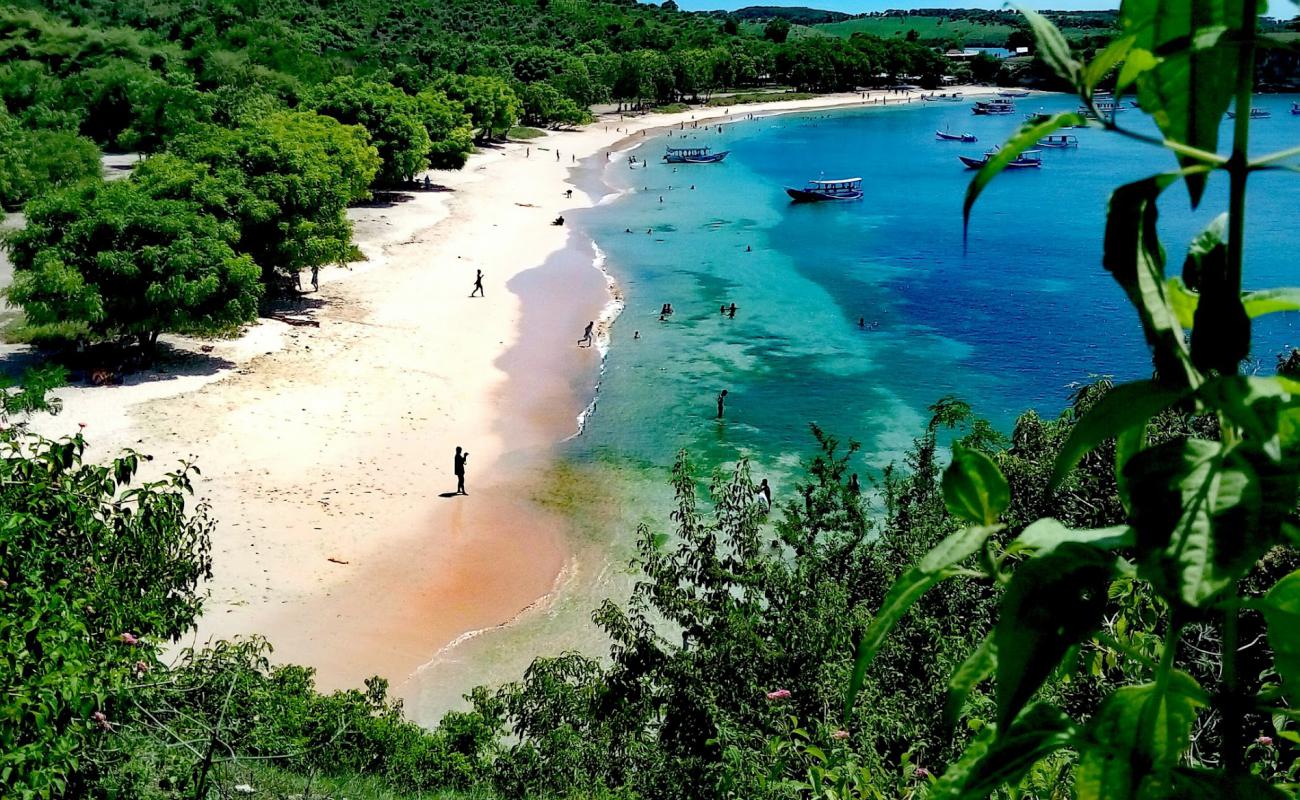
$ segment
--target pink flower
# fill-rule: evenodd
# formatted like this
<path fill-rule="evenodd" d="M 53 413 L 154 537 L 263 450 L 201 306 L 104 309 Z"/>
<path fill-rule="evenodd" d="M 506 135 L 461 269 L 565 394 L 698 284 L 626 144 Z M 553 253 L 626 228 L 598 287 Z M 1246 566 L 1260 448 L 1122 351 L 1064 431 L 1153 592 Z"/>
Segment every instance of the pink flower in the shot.
<path fill-rule="evenodd" d="M 1264 746 L 1269 747 L 1273 746 L 1273 739 L 1268 736 L 1260 735 L 1256 740 L 1257 743 Z"/>
<path fill-rule="evenodd" d="M 92 715 L 92 719 L 97 727 L 105 731 L 111 731 L 113 726 L 104 713 L 100 711 L 95 711 Z"/>
<path fill-rule="evenodd" d="M 143 660 L 138 660 L 135 663 L 134 668 L 137 675 L 142 675 L 148 672 L 150 668 L 148 663 Z"/>
<path fill-rule="evenodd" d="M 931 774 L 926 768 L 918 766 L 915 771 L 916 777 L 921 778 L 927 778 L 931 777 Z"/>
<path fill-rule="evenodd" d="M 139 643 L 139 639 L 134 635 L 128 632 L 126 632 L 121 634 L 119 638 L 120 642 L 129 646 L 137 646 Z"/>
<path fill-rule="evenodd" d="M 838 740 L 843 740 L 849 738 L 850 734 L 847 730 L 842 729 L 838 729 L 831 734 L 831 738 Z"/>
<path fill-rule="evenodd" d="M 789 690 L 782 688 L 767 693 L 766 695 L 767 699 L 771 701 L 787 699 L 791 696 L 791 692 Z"/>

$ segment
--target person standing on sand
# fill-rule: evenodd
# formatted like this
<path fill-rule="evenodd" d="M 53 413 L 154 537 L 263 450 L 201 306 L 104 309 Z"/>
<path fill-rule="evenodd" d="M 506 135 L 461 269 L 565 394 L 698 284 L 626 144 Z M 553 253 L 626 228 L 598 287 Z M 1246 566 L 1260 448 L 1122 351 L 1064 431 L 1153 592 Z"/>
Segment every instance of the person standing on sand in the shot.
<path fill-rule="evenodd" d="M 585 328 L 583 336 L 577 343 L 580 347 L 585 343 L 587 347 L 591 347 L 593 343 L 593 337 L 594 321 L 590 321 Z"/>
<path fill-rule="evenodd" d="M 725 389 L 719 393 L 717 400 L 717 419 L 723 419 L 724 415 L 725 400 L 729 392 Z"/>
<path fill-rule="evenodd" d="M 319 287 L 319 265 L 313 265 L 311 269 L 311 282 L 313 291 L 318 293 Z"/>
<path fill-rule="evenodd" d="M 481 297 L 485 297 L 485 294 L 483 284 L 483 274 L 481 268 L 475 271 L 477 272 L 473 290 L 470 296 L 471 298 L 475 296 L 477 292 Z"/>
<path fill-rule="evenodd" d="M 457 480 L 457 494 L 462 495 L 467 495 L 465 488 L 465 469 L 469 453 L 463 452 L 461 447 L 457 446 L 455 451 L 454 462 L 454 470 Z"/>

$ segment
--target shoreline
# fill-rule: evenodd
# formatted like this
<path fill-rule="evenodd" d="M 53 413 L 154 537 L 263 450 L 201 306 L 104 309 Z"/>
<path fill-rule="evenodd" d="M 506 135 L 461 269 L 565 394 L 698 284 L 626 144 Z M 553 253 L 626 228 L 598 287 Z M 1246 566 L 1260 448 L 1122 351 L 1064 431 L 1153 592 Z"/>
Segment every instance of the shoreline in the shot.
<path fill-rule="evenodd" d="M 462 171 L 429 173 L 446 192 L 405 192 L 350 212 L 366 262 L 322 271 L 321 295 L 304 295 L 300 314 L 321 323 L 314 329 L 261 319 L 239 338 L 209 343 L 169 336 L 178 356 L 112 387 L 70 387 L 57 393 L 65 402 L 63 414 L 34 421 L 33 428 L 48 436 L 66 435 L 84 420 L 94 459 L 134 446 L 154 455 L 154 470 L 191 457 L 205 470 L 196 488 L 217 520 L 211 600 L 189 645 L 214 637 L 261 634 L 276 646 L 275 660 L 314 666 L 322 689 L 356 686 L 373 673 L 389 678 L 399 695 L 412 678 L 436 679 L 436 664 L 469 639 L 524 621 L 550 603 L 580 569 L 562 514 L 540 507 L 530 492 L 563 439 L 577 434 L 597 402 L 603 353 L 573 345 L 586 319 L 603 320 L 602 337 L 617 318 L 620 289 L 583 233 L 550 225 L 551 217 L 602 202 L 578 186 L 586 170 L 603 171 L 599 156 L 678 125 L 818 110 L 872 107 L 855 93 L 703 110 L 611 119 L 478 153 Z M 457 443 L 471 451 L 468 498 L 438 497 L 454 487 L 449 461 Z M 466 301 L 476 267 L 484 270 L 488 298 Z"/>

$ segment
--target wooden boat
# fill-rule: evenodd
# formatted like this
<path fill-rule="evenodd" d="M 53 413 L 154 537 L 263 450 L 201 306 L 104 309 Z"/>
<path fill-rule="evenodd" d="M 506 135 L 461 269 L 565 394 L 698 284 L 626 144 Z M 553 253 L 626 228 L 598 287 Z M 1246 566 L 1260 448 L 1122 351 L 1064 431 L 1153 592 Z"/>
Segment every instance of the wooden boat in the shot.
<path fill-rule="evenodd" d="M 675 148 L 669 147 L 663 159 L 666 163 L 675 164 L 706 163 L 715 163 L 720 162 L 728 155 L 729 151 L 712 152 L 708 146 L 692 148 Z"/>
<path fill-rule="evenodd" d="M 973 134 L 967 133 L 962 133 L 958 134 L 941 131 L 936 130 L 935 134 L 937 139 L 941 141 L 959 141 L 969 143 L 973 143 L 977 141 L 977 137 Z"/>
<path fill-rule="evenodd" d="M 1074 147 L 1078 147 L 1078 140 L 1076 136 L 1072 135 L 1050 135 L 1038 140 L 1037 145 L 1044 148 L 1060 149 Z"/>
<path fill-rule="evenodd" d="M 1035 150 L 1030 150 L 1022 153 L 1006 165 L 1005 169 L 1014 169 L 1037 168 L 1042 166 L 1041 151 Z M 998 152 L 995 148 L 985 152 L 982 158 L 973 158 L 965 156 L 959 156 L 959 160 L 969 169 L 979 169 L 986 165 L 991 158 Z"/>
<path fill-rule="evenodd" d="M 1027 97 L 1031 94 L 1028 90 L 1018 89 L 1008 89 L 1000 91 L 997 93 L 999 97 L 1008 98 L 1020 98 Z"/>
<path fill-rule="evenodd" d="M 851 178 L 828 180 L 810 180 L 805 188 L 800 188 L 785 187 L 786 193 L 796 202 L 813 202 L 839 200 L 857 200 L 863 197 L 861 186 L 862 178 Z"/>
<path fill-rule="evenodd" d="M 1249 114 L 1249 118 L 1253 120 L 1258 119 L 1270 119 L 1272 115 L 1270 111 L 1260 108 L 1252 108 Z M 1229 111 L 1225 113 L 1229 119 L 1235 119 L 1237 114 L 1233 111 Z M 1295 104 L 1293 103 L 1292 113 L 1300 113 L 1295 110 Z"/>
<path fill-rule="evenodd" d="M 976 115 L 1004 115 L 1014 113 L 1014 104 L 1009 101 L 1001 100 L 995 100 L 993 101 L 977 101 L 971 111 Z"/>

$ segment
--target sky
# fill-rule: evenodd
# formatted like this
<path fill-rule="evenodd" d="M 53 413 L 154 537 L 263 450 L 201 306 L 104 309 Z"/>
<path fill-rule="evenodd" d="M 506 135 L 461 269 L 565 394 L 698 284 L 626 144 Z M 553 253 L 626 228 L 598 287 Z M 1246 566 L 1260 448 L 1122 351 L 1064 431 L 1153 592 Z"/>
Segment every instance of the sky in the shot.
<path fill-rule="evenodd" d="M 855 14 L 903 8 L 973 8 L 1002 9 L 1006 8 L 1005 0 L 923 0 L 919 2 L 907 2 L 899 0 L 675 0 L 681 9 L 693 11 L 716 10 L 728 10 L 755 5 L 800 6 Z M 1117 9 L 1120 0 L 1029 0 L 1023 4 L 1039 10 L 1080 10 Z"/>

